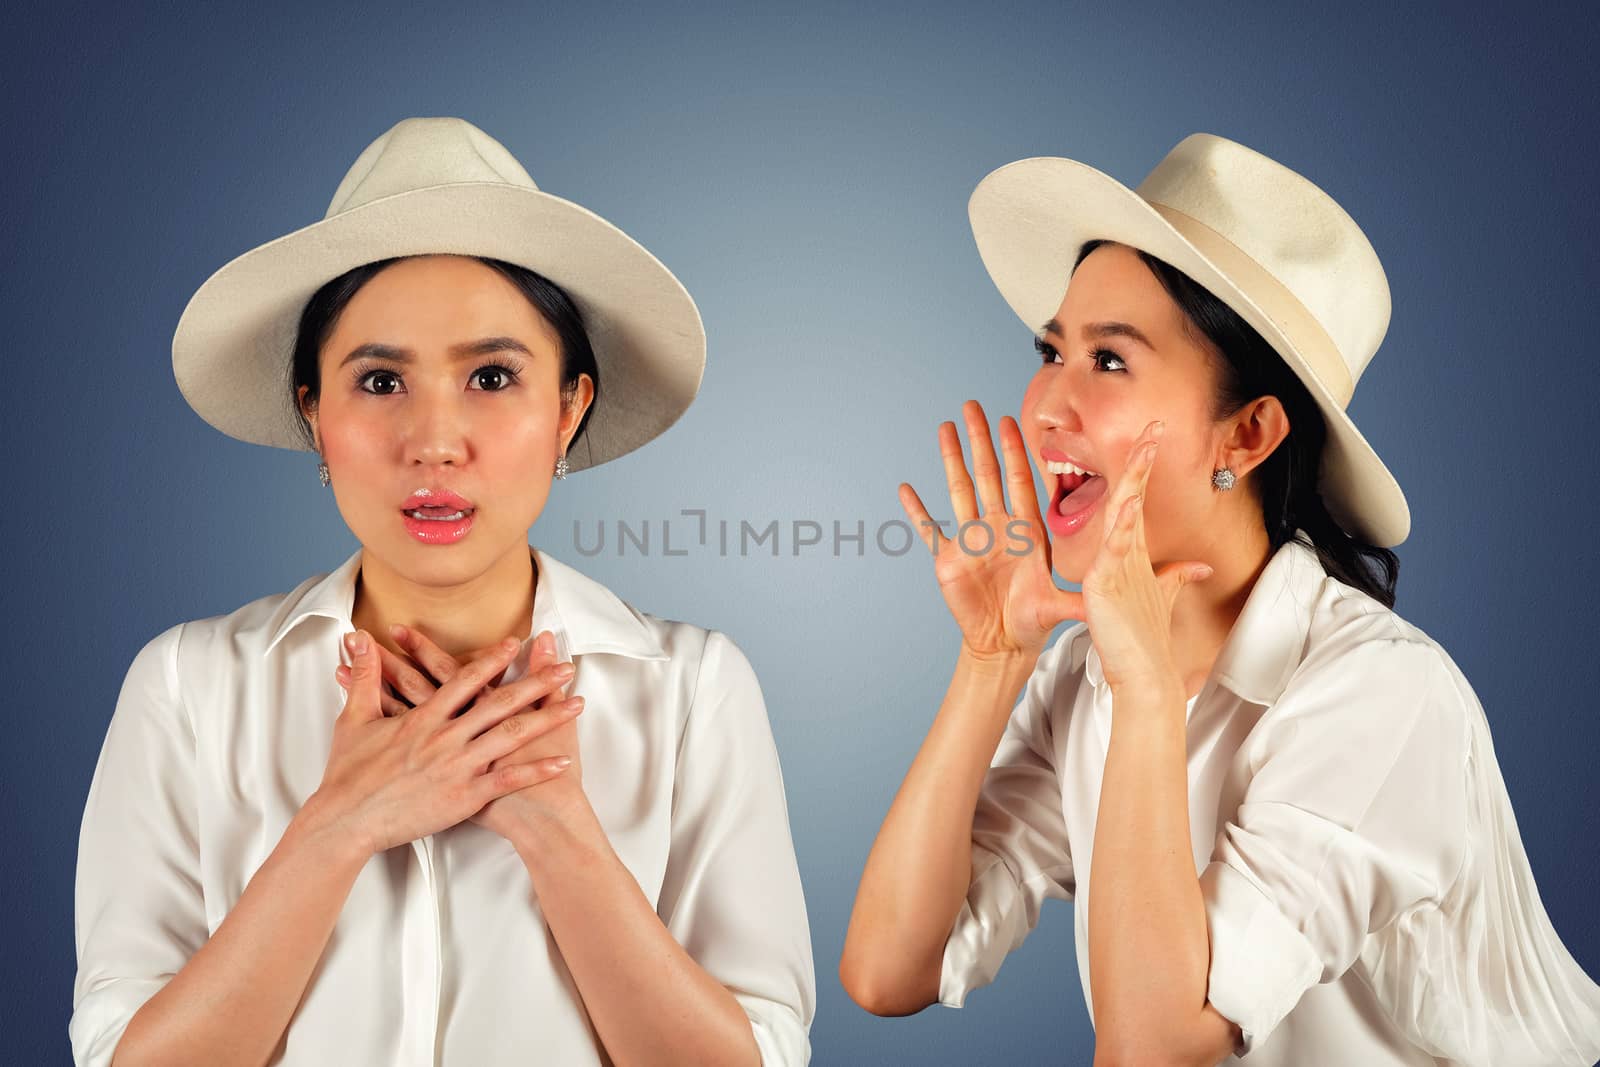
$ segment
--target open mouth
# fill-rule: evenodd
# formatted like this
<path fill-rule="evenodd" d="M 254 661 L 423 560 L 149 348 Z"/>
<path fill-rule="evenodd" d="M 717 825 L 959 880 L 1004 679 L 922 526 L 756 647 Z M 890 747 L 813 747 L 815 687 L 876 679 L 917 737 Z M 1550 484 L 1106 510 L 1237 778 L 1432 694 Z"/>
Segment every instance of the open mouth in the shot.
<path fill-rule="evenodd" d="M 1068 460 L 1052 460 L 1045 461 L 1045 468 L 1054 478 L 1049 508 L 1044 518 L 1047 526 L 1053 534 L 1063 537 L 1069 536 L 1087 525 L 1100 502 L 1106 495 L 1108 483 L 1104 475 Z"/>
<path fill-rule="evenodd" d="M 424 506 L 415 509 L 403 510 L 403 514 L 413 518 L 425 521 L 460 521 L 473 513 L 474 509 L 470 508 L 465 509 L 435 506 Z"/>
<path fill-rule="evenodd" d="M 1066 473 L 1058 477 L 1052 500 L 1052 510 L 1064 515 L 1071 515 L 1081 510 L 1104 493 L 1105 479 L 1097 474 Z"/>

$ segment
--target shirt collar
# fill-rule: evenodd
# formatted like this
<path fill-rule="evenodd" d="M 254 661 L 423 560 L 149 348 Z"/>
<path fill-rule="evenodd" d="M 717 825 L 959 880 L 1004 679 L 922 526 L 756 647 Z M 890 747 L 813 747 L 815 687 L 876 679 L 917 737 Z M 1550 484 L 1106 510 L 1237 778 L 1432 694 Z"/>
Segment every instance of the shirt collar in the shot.
<path fill-rule="evenodd" d="M 565 635 L 566 654 L 574 656 L 592 652 L 617 654 L 642 659 L 662 660 L 670 658 L 639 615 L 602 584 L 530 545 L 538 569 L 529 637 L 547 629 Z M 352 619 L 355 588 L 363 550 L 359 548 L 335 570 L 313 581 L 299 596 L 288 596 L 270 623 L 272 630 L 265 650 L 269 654 L 279 640 L 304 621 L 315 616 L 336 620 L 346 632 L 355 629 Z"/>
<path fill-rule="evenodd" d="M 1246 701 L 1268 707 L 1281 696 L 1291 675 L 1299 665 L 1319 587 L 1328 579 L 1314 550 L 1297 539 L 1304 534 L 1296 530 L 1296 537 L 1285 543 L 1271 557 L 1251 591 L 1214 664 L 1212 674 L 1219 683 Z M 1085 675 L 1097 689 L 1105 684 L 1097 651 L 1091 644 L 1085 660 Z"/>

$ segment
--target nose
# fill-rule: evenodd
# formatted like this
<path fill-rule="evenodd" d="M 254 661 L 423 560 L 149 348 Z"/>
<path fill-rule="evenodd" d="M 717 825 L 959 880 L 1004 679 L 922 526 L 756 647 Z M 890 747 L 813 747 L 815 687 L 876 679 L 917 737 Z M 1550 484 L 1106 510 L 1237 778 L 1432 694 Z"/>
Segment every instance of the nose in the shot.
<path fill-rule="evenodd" d="M 467 414 L 459 397 L 442 395 L 455 390 L 437 390 L 418 388 L 407 406 L 407 418 L 403 433 L 407 462 L 426 466 L 463 463 L 468 455 L 468 437 Z"/>
<path fill-rule="evenodd" d="M 1067 366 L 1041 371 L 1030 389 L 1031 410 L 1026 415 L 1036 431 L 1051 431 L 1076 432 L 1083 428 L 1078 406 L 1078 384 Z"/>

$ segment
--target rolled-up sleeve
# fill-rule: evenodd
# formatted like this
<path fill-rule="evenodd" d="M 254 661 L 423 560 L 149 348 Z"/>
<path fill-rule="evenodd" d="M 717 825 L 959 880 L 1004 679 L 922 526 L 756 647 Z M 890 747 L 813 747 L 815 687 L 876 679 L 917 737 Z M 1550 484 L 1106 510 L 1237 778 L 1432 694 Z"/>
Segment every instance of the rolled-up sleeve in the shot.
<path fill-rule="evenodd" d="M 939 1003 L 959 1009 L 970 991 L 992 982 L 1004 959 L 1035 928 L 1045 898 L 1073 899 L 1075 882 L 1060 785 L 1055 766 L 1051 713 L 1059 683 L 1059 664 L 1070 654 L 1074 633 L 1070 630 L 1040 657 L 1009 720 L 981 787 L 972 825 L 970 885 L 946 943 L 941 967 Z"/>
<path fill-rule="evenodd" d="M 749 1017 L 764 1065 L 804 1065 L 810 1060 L 809 1028 L 815 1013 L 815 977 L 807 913 L 790 829 L 780 765 L 757 676 L 743 652 L 724 633 L 709 631 L 681 740 L 673 798 L 670 852 L 657 908 L 666 928 L 705 971 L 728 988 Z"/>
<path fill-rule="evenodd" d="M 1370 638 L 1318 663 L 1308 662 L 1256 728 L 1259 735 L 1246 749 L 1256 765 L 1235 815 L 1220 827 L 1211 860 L 1200 877 L 1211 945 L 1207 996 L 1217 1011 L 1240 1026 L 1243 1057 L 1265 1040 L 1313 984 L 1337 980 L 1356 962 L 1368 937 L 1411 910 L 1437 907 L 1461 867 L 1465 855 L 1467 722 L 1438 652 L 1420 641 Z"/>
<path fill-rule="evenodd" d="M 194 732 L 178 697 L 176 657 L 183 627 L 180 623 L 149 641 L 136 655 L 125 676 L 92 779 L 81 824 L 75 886 L 75 934 L 77 961 L 69 1034 L 74 1062 L 81 1067 L 105 1067 L 135 1012 L 167 983 L 209 936 L 200 884 Z"/>

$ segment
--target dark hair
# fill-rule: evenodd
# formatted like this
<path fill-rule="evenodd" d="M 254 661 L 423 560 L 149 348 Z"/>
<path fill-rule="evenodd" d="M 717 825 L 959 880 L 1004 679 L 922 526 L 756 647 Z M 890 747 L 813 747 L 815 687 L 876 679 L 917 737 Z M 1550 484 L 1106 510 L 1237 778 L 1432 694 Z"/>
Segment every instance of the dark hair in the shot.
<path fill-rule="evenodd" d="M 307 400 L 314 407 L 320 399 L 319 355 L 341 312 L 359 289 L 384 269 L 406 257 L 394 257 L 357 266 L 324 284 L 311 296 L 302 310 L 290 368 L 291 394 L 305 444 L 314 449 L 315 443 L 310 426 L 297 404 L 301 385 L 308 386 Z M 556 332 L 559 343 L 561 392 L 565 395 L 576 389 L 580 373 L 590 375 L 597 401 L 600 387 L 598 364 L 577 306 L 563 289 L 539 273 L 511 263 L 484 256 L 469 257 L 500 272 L 515 285 Z M 595 406 L 592 401 L 574 434 L 569 452 L 581 438 Z"/>
<path fill-rule="evenodd" d="M 1186 316 L 1187 324 L 1204 336 L 1221 355 L 1218 390 L 1212 407 L 1216 419 L 1227 418 L 1255 398 L 1271 394 L 1283 405 L 1290 427 L 1287 437 L 1249 476 L 1257 488 L 1269 542 L 1274 552 L 1302 529 L 1310 540 L 1299 539 L 1315 551 L 1326 573 L 1393 608 L 1399 561 L 1395 553 L 1351 536 L 1330 514 L 1318 489 L 1318 476 L 1326 434 L 1324 417 L 1304 384 L 1270 344 L 1234 310 L 1182 272 L 1153 255 L 1134 248 Z M 1082 246 L 1074 263 L 1074 270 L 1091 251 L 1108 241 L 1090 240 Z"/>

